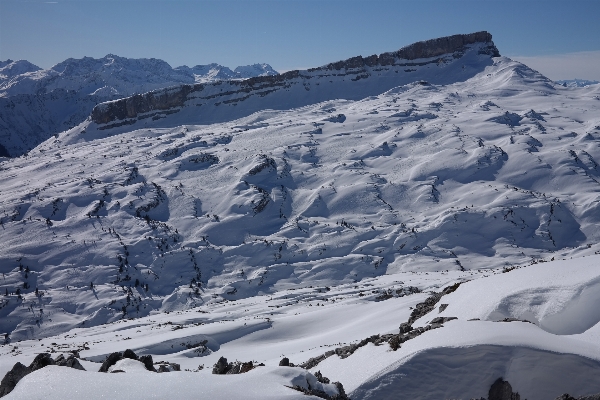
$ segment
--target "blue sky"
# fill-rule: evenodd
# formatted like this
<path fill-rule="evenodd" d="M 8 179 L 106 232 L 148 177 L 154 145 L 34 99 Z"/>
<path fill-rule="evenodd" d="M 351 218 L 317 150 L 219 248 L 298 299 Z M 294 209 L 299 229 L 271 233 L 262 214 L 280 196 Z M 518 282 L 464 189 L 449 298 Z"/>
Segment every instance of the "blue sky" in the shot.
<path fill-rule="evenodd" d="M 106 0 L 0 0 L 0 59 L 26 59 L 45 69 L 67 58 L 100 57 L 110 53 L 132 58 L 153 57 L 163 59 L 173 66 L 217 63 L 231 67 L 260 62 L 269 63 L 279 71 L 316 66 L 357 55 L 367 55 L 394 50 L 416 41 L 459 33 L 487 30 L 493 34 L 494 41 L 502 54 L 524 61 L 553 79 L 579 78 L 600 79 L 600 0 L 576 0 L 566 1 L 544 0 L 423 0 L 419 1 L 353 0 Z"/>

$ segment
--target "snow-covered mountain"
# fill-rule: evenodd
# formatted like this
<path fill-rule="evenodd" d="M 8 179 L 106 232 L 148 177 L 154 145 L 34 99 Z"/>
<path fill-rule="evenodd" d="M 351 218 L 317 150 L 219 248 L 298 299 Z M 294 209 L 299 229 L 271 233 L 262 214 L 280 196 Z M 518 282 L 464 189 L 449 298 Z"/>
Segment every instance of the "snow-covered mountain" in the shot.
<path fill-rule="evenodd" d="M 36 354 L 78 352 L 83 368 L 95 372 L 106 359 L 106 368 L 123 374 L 104 374 L 54 366 L 16 370 L 29 373 L 6 398 L 57 398 L 106 396 L 106 387 L 134 398 L 204 395 L 208 397 L 305 398 L 305 394 L 342 398 L 340 381 L 351 399 L 420 398 L 495 398 L 492 392 L 508 387 L 528 399 L 551 399 L 566 392 L 577 397 L 600 392 L 599 314 L 597 310 L 600 254 L 600 85 L 566 89 L 524 65 L 499 55 L 487 32 L 419 42 L 393 53 L 348 59 L 319 68 L 245 80 L 182 85 L 99 104 L 84 122 L 42 143 L 25 156 L 0 162 L 0 295 L 0 332 L 8 332 L 8 343 L 0 347 L 0 377 L 18 361 L 29 366 Z M 116 354 L 128 348 L 157 362 L 155 369 L 174 370 L 174 362 L 187 371 L 161 375 L 147 371 L 148 358 L 139 361 Z M 51 380 L 55 391 L 44 389 Z"/>
<path fill-rule="evenodd" d="M 200 65 L 190 68 L 186 66 L 174 68 L 164 61 L 157 59 L 130 59 L 110 54 L 100 59 L 86 57 L 79 59 L 68 59 L 45 71 L 24 60 L 16 61 L 8 60 L 0 63 L 0 155 L 20 156 L 54 134 L 73 127 L 84 120 L 96 104 L 106 101 L 171 86 L 234 79 L 245 79 L 250 77 L 278 75 L 268 64 L 257 64 L 249 66 L 237 67 L 235 71 L 217 64 Z"/>
<path fill-rule="evenodd" d="M 578 79 L 574 79 L 570 80 L 560 80 L 555 82 L 566 87 L 583 87 L 600 83 L 599 81 L 590 80 Z"/>

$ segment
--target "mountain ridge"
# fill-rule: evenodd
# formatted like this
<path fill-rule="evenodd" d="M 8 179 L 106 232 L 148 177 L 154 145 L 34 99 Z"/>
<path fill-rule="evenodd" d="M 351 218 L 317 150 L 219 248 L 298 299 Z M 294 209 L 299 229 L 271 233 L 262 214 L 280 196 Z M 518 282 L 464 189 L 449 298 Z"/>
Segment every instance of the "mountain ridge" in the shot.
<path fill-rule="evenodd" d="M 214 123 L 242 117 L 264 108 L 282 109 L 296 107 L 339 98 L 354 100 L 381 93 L 396 86 L 424 79 L 433 83 L 448 83 L 467 79 L 480 71 L 483 66 L 491 63 L 491 58 L 500 55 L 493 42 L 491 34 L 483 30 L 475 33 L 445 37 L 411 44 L 397 51 L 366 57 L 359 56 L 302 71 L 294 70 L 275 76 L 256 77 L 244 81 L 201 85 L 185 85 L 151 92 L 97 105 L 92 112 L 91 118 L 97 125 L 119 120 L 124 122 L 99 127 L 103 129 L 132 124 L 139 114 L 154 112 L 153 118 L 159 116 L 160 111 L 171 110 L 178 113 L 187 101 L 200 109 L 193 109 L 194 117 L 188 116 L 190 123 Z M 445 67 L 443 72 L 425 71 L 432 66 Z M 248 98 L 256 99 L 254 104 L 246 102 Z"/>

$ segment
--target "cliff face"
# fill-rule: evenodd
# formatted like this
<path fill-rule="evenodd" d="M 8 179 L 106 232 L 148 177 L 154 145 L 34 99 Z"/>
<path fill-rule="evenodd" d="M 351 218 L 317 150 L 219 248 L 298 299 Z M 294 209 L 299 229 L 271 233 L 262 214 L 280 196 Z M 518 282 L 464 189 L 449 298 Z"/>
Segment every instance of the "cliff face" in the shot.
<path fill-rule="evenodd" d="M 381 93 L 394 87 L 421 80 L 444 84 L 465 80 L 473 76 L 491 63 L 491 58 L 500 55 L 492 40 L 492 35 L 483 31 L 469 34 L 456 35 L 415 43 L 393 52 L 365 57 L 359 56 L 312 69 L 290 71 L 280 75 L 255 77 L 242 81 L 232 81 L 180 86 L 150 92 L 96 106 L 91 115 L 92 121 L 100 125 L 99 129 L 108 129 L 124 125 L 130 125 L 149 118 L 156 120 L 165 118 L 167 114 L 177 113 L 190 106 L 196 106 L 194 112 L 190 112 L 186 123 L 212 123 L 236 119 L 266 108 L 283 109 L 297 107 L 338 98 L 354 100 Z"/>

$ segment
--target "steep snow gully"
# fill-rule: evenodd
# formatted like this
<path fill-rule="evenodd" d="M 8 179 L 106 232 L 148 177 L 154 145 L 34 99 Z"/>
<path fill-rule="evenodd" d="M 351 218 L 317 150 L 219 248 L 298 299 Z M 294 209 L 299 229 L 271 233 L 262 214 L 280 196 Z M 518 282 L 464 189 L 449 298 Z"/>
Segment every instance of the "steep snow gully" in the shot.
<path fill-rule="evenodd" d="M 395 52 L 350 59 L 307 70 L 272 75 L 264 65 L 240 70 L 237 79 L 208 82 L 219 74 L 196 67 L 195 80 L 95 105 L 85 121 L 48 139 L 20 157 L 0 159 L 0 332 L 5 334 L 0 350 L 0 393 L 8 399 L 196 397 L 374 399 L 398 398 L 525 399 L 568 399 L 600 393 L 600 230 L 600 85 L 565 88 L 526 66 L 500 55 L 487 31 L 418 42 Z M 22 63 L 5 73 L 35 74 L 40 72 Z"/>

